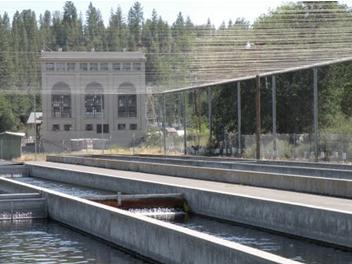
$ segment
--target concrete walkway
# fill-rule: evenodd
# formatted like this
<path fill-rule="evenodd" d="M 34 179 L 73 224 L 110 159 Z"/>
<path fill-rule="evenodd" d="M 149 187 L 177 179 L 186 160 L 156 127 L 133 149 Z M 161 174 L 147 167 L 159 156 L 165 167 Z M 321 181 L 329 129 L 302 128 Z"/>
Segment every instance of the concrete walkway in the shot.
<path fill-rule="evenodd" d="M 107 175 L 125 179 L 135 180 L 140 181 L 195 189 L 229 194 L 233 195 L 265 200 L 280 202 L 324 209 L 343 212 L 352 213 L 352 201 L 348 199 L 343 199 L 295 192 L 278 190 L 266 188 L 255 187 L 224 183 L 200 180 L 186 178 L 165 176 L 161 175 L 117 170 L 99 168 L 79 165 L 75 165 L 49 162 L 26 162 L 29 164 L 51 168 L 55 168 L 82 172 Z"/>

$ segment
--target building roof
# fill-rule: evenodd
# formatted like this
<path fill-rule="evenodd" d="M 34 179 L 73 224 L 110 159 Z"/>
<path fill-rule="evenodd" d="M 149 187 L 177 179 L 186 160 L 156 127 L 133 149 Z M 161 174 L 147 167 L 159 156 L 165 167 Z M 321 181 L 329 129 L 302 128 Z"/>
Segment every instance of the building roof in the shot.
<path fill-rule="evenodd" d="M 273 76 L 278 74 L 282 74 L 292 72 L 316 68 L 317 67 L 322 67 L 341 63 L 352 62 L 352 56 L 316 63 L 312 63 L 308 64 L 302 63 L 301 65 L 293 67 L 285 68 L 284 69 L 271 71 L 272 70 L 263 70 L 255 74 L 250 74 L 235 78 L 229 79 L 225 79 L 218 81 L 201 84 L 191 85 L 159 92 L 155 92 L 152 94 L 168 94 L 181 92 L 198 89 L 203 88 L 212 87 L 216 87 L 217 85 L 221 85 L 231 83 L 244 81 L 257 78 L 255 76 L 266 77 Z"/>
<path fill-rule="evenodd" d="M 41 60 L 45 61 L 48 60 L 83 60 L 81 61 L 88 60 L 96 59 L 105 60 L 110 60 L 108 61 L 115 60 L 145 60 L 145 54 L 142 52 L 99 52 L 95 51 L 87 52 L 81 52 L 49 51 L 51 52 L 41 51 Z"/>
<path fill-rule="evenodd" d="M 37 124 L 41 124 L 42 122 L 43 113 L 41 112 L 31 112 L 26 123 L 27 124 L 32 124 L 36 123 Z"/>

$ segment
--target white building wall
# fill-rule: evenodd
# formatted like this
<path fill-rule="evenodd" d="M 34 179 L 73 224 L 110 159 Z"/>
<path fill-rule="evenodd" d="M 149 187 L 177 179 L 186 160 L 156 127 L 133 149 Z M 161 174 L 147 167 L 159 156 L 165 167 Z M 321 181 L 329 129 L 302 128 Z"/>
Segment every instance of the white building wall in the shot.
<path fill-rule="evenodd" d="M 116 62 L 123 62 L 118 58 L 111 58 L 109 62 L 110 70 L 106 72 L 81 72 L 79 68 L 79 60 L 72 58 L 63 61 L 58 51 L 55 58 L 42 58 L 42 98 L 43 116 L 42 135 L 45 151 L 61 151 L 63 145 L 68 145 L 69 139 L 84 138 L 101 138 L 101 134 L 97 133 L 96 128 L 97 124 L 109 124 L 109 133 L 102 136 L 107 139 L 113 144 L 121 146 L 127 146 L 131 143 L 133 132 L 137 139 L 143 136 L 146 128 L 145 99 L 146 88 L 145 87 L 145 73 L 144 58 L 138 59 L 142 66 L 141 71 L 125 72 L 116 72 L 112 70 L 111 63 Z M 64 82 L 71 88 L 71 118 L 58 118 L 52 117 L 52 108 L 51 103 L 52 87 L 59 82 Z M 118 102 L 119 86 L 124 83 L 130 83 L 135 87 L 137 95 L 137 118 L 122 118 L 118 116 Z M 87 85 L 93 82 L 100 83 L 104 90 L 104 119 L 103 121 L 100 114 L 95 117 L 87 117 L 85 113 L 85 97 Z M 76 72 L 46 72 L 46 63 L 58 61 L 63 62 L 76 62 Z M 85 60 L 85 62 L 102 62 L 97 51 L 93 59 Z M 72 131 L 64 131 L 63 128 L 66 123 L 72 125 Z M 126 123 L 126 130 L 118 130 L 118 123 Z M 86 124 L 93 124 L 94 131 L 85 131 Z M 52 131 L 53 124 L 60 124 L 60 131 Z M 137 130 L 129 130 L 129 124 L 137 124 Z M 125 59 L 122 61 L 130 61 Z"/>

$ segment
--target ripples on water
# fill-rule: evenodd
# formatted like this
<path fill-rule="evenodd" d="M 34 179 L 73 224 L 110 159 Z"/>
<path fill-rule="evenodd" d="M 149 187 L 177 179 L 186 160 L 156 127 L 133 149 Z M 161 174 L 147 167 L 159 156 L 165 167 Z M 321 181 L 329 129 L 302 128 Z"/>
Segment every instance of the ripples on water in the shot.
<path fill-rule="evenodd" d="M 108 263 L 119 264 L 146 263 L 114 248 L 106 244 L 87 236 L 83 235 L 52 221 L 33 221 L 27 220 L 25 221 L 16 221 L 10 222 L 0 221 L 0 263 L 14 263 L 19 264 L 36 263 L 49 264 L 68 263 L 72 264 L 85 263 L 98 263 L 103 264 Z"/>
<path fill-rule="evenodd" d="M 110 192 L 81 186 L 63 183 L 61 182 L 44 179 L 33 177 L 19 177 L 14 180 L 34 185 L 40 187 L 46 188 L 63 193 L 80 197 L 89 196 L 100 195 L 104 195 L 115 194 L 112 192 Z"/>
<path fill-rule="evenodd" d="M 344 251 L 325 246 L 321 246 L 304 240 L 290 238 L 230 223 L 218 221 L 210 218 L 194 215 L 189 216 L 176 209 L 168 208 L 152 208 L 150 209 L 130 209 L 129 211 L 134 213 L 148 216 L 180 225 L 190 229 L 195 230 L 222 238 L 223 239 L 235 242 L 305 263 L 314 264 L 352 264 L 352 251 Z M 35 261 L 37 263 L 139 263 L 134 260 L 131 262 L 111 262 L 91 260 L 89 257 L 82 261 L 81 256 L 88 253 L 83 248 L 74 242 L 62 242 L 50 246 L 49 240 L 45 240 L 46 236 L 43 232 L 42 241 L 48 241 L 44 245 L 49 245 L 47 250 L 39 254 L 39 259 L 43 258 L 42 262 Z M 31 177 L 22 177 L 15 179 L 23 182 L 77 196 L 88 196 L 110 194 L 114 193 L 49 180 Z M 3 239 L 1 231 L 1 220 L 0 222 L 0 264 L 2 259 L 2 254 L 6 254 L 1 245 L 7 241 Z M 46 260 L 48 254 L 44 252 L 51 252 L 56 258 L 51 262 Z M 66 254 L 67 251 L 67 260 L 63 262 L 59 255 Z M 70 256 L 70 252 L 79 253 L 78 256 Z M 90 250 L 90 253 L 94 252 L 98 255 L 98 250 Z M 52 236 L 55 242 L 55 235 L 49 234 L 49 238 Z M 15 262 L 14 263 L 32 263 L 34 262 Z M 20 252 L 25 256 L 29 253 Z M 16 248 L 13 253 L 16 257 Z M 24 241 L 28 241 L 25 235 Z M 37 250 L 41 249 L 38 245 Z M 8 234 L 7 240 L 10 239 Z M 21 260 L 22 256 L 17 259 Z M 20 236 L 20 233 L 16 234 Z"/>
<path fill-rule="evenodd" d="M 222 222 L 211 218 L 196 215 L 192 215 L 182 219 L 178 218 L 178 220 L 172 222 L 190 229 L 198 231 L 219 237 L 223 239 L 235 242 L 255 248 L 304 263 L 315 264 L 352 264 L 352 251 L 344 251 L 333 248 L 332 247 L 322 246 L 300 239 L 296 239 L 274 234 L 251 228 L 226 222 Z"/>

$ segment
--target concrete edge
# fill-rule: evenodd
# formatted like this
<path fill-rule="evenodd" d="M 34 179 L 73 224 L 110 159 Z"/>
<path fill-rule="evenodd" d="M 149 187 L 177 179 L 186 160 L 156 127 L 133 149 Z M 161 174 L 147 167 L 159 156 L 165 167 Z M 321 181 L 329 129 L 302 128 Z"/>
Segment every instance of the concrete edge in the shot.
<path fill-rule="evenodd" d="M 202 167 L 167 164 L 144 162 L 134 162 L 121 160 L 117 160 L 86 158 L 71 156 L 48 156 L 47 161 L 52 162 L 73 164 L 128 171 L 157 174 L 175 177 L 181 177 L 195 179 L 237 184 L 242 184 L 252 186 L 300 192 L 346 198 L 352 198 L 352 180 L 299 175 L 239 170 L 216 168 L 208 168 Z"/>
<path fill-rule="evenodd" d="M 352 248 L 352 230 L 351 221 L 352 213 L 339 210 L 325 209 L 320 207 L 267 199 L 261 199 L 261 197 L 250 197 L 241 194 L 222 192 L 175 184 L 158 183 L 158 182 L 113 175 L 108 173 L 82 171 L 75 169 L 55 167 L 61 164 L 50 163 L 47 165 L 38 166 L 34 165 L 30 166 L 31 170 L 31 175 L 52 180 L 56 180 L 74 184 L 99 188 L 105 190 L 123 190 L 129 193 L 150 193 L 182 192 L 193 211 L 197 213 L 235 222 L 241 223 L 292 235 L 306 238 L 348 248 Z"/>
<path fill-rule="evenodd" d="M 219 246 L 226 249 L 230 255 L 243 254 L 250 256 L 249 262 L 245 263 L 280 263 L 295 264 L 299 262 L 288 259 L 234 242 L 228 241 L 203 233 L 169 223 L 163 222 L 159 220 L 150 218 L 140 215 L 136 215 L 127 211 L 111 207 L 76 197 L 47 189 L 24 183 L 21 183 L 10 179 L 0 178 L 0 181 L 6 182 L 15 185 L 20 185 L 23 189 L 36 190 L 42 193 L 46 196 L 58 197 L 64 199 L 67 203 L 66 205 L 73 201 L 83 206 L 98 208 L 102 210 L 107 211 L 116 216 L 129 218 L 128 221 L 138 221 L 145 225 L 149 226 L 149 228 L 143 227 L 144 230 L 148 230 L 153 225 L 169 231 L 182 234 L 186 240 L 193 239 L 199 240 L 200 242 L 205 241 L 208 246 L 212 247 L 216 250 Z M 48 209 L 49 217 L 53 217 L 54 220 L 62 221 L 67 224 L 88 233 L 92 233 L 91 231 L 87 230 L 80 225 L 69 220 L 73 219 L 62 219 L 64 218 L 55 219 L 55 213 L 53 214 L 50 203 L 48 205 Z M 97 229 L 93 234 L 110 242 L 115 242 L 101 234 L 100 235 Z M 217 252 L 214 253 L 219 261 L 221 258 Z M 232 263 L 231 259 L 227 259 L 231 262 L 220 262 L 223 263 Z M 141 251 L 142 255 L 146 252 Z M 183 262 L 174 262 L 178 264 Z M 78 213 L 79 209 L 75 212 Z M 124 244 L 119 246 L 125 246 Z M 64 209 L 60 206 L 61 209 Z"/>

